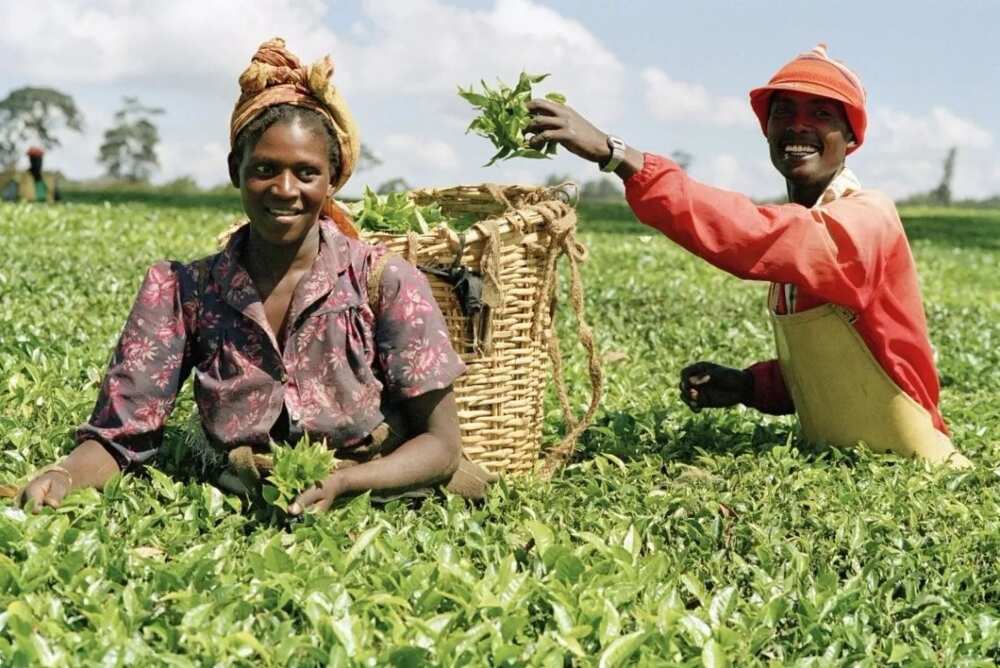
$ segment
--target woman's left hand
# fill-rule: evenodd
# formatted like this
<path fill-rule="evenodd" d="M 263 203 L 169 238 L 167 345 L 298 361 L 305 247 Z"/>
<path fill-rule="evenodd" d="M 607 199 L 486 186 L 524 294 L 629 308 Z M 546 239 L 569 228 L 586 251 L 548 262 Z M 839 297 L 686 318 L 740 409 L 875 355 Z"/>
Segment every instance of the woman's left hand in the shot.
<path fill-rule="evenodd" d="M 336 499 L 342 494 L 340 482 L 337 472 L 333 472 L 320 486 L 314 487 L 299 495 L 288 508 L 288 515 L 298 516 L 308 511 L 327 511 Z"/>

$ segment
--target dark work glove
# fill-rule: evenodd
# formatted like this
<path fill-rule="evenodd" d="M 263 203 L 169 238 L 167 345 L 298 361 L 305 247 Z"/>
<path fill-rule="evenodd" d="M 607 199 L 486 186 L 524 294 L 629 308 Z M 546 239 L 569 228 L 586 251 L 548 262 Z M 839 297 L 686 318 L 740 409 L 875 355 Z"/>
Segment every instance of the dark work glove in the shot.
<path fill-rule="evenodd" d="M 685 367 L 681 372 L 680 389 L 682 401 L 697 413 L 703 408 L 728 407 L 741 403 L 748 403 L 753 397 L 753 378 L 750 372 L 723 366 L 709 362 L 701 361 Z"/>

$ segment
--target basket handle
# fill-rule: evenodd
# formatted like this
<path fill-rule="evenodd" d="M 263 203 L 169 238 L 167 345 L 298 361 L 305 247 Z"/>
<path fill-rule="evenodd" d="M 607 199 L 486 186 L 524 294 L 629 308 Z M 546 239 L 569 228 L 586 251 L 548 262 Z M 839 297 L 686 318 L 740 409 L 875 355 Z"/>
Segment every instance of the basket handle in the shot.
<path fill-rule="evenodd" d="M 578 205 L 579 201 L 580 191 L 579 185 L 573 181 L 565 181 L 561 183 L 547 188 L 547 191 L 556 198 L 574 208 Z"/>
<path fill-rule="evenodd" d="M 496 202 L 504 206 L 506 210 L 512 210 L 516 208 L 507 197 L 502 187 L 495 183 L 486 183 L 482 185 L 486 189 Z"/>
<path fill-rule="evenodd" d="M 578 339 L 587 354 L 591 393 L 589 405 L 579 420 L 575 420 L 569 402 L 562 362 L 560 343 L 554 325 L 549 333 L 548 346 L 558 398 L 568 429 L 560 443 L 549 450 L 541 469 L 542 478 L 549 478 L 566 463 L 574 451 L 577 439 L 590 424 L 597 410 L 603 390 L 603 373 L 592 330 L 584 317 L 584 291 L 579 266 L 586 258 L 586 250 L 575 236 L 577 218 L 574 210 L 560 205 L 547 206 L 543 205 L 540 210 L 547 221 L 552 236 L 546 260 L 543 288 L 544 298 L 537 304 L 540 310 L 545 304 L 554 312 L 557 284 L 557 260 L 564 255 L 569 262 L 570 274 L 570 302 L 578 323 Z M 541 310 L 536 313 L 536 324 L 540 324 Z"/>

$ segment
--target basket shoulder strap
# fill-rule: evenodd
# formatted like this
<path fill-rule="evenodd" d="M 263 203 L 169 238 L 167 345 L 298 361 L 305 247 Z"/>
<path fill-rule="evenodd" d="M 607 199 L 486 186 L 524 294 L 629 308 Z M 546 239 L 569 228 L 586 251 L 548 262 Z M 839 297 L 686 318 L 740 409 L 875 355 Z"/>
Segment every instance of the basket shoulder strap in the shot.
<path fill-rule="evenodd" d="M 387 264 L 395 255 L 390 252 L 386 252 L 373 263 L 369 270 L 367 280 L 367 295 L 370 308 L 377 315 L 379 302 L 381 295 L 381 281 Z"/>

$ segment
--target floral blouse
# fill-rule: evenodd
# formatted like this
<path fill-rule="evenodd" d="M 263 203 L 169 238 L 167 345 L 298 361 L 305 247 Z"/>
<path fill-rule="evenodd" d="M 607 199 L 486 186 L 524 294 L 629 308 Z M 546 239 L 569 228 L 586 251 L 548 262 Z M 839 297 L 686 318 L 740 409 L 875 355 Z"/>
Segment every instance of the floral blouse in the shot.
<path fill-rule="evenodd" d="M 110 362 L 91 419 L 77 430 L 77 443 L 94 438 L 105 446 L 123 469 L 139 467 L 156 455 L 164 425 L 186 376 L 194 371 L 194 393 L 205 432 L 217 447 L 265 446 L 277 428 L 281 438 L 294 442 L 306 432 L 314 440 L 326 439 L 332 448 L 346 450 L 356 447 L 383 421 L 382 405 L 448 387 L 466 368 L 449 343 L 446 325 L 423 273 L 395 256 L 385 263 L 377 314 L 370 308 L 367 293 L 368 271 L 387 249 L 345 237 L 329 220 L 321 219 L 321 247 L 314 264 L 295 288 L 287 320 L 285 341 L 280 346 L 268 326 L 262 301 L 241 260 L 250 229 L 241 228 L 220 253 L 190 263 L 160 262 L 149 268 Z"/>

